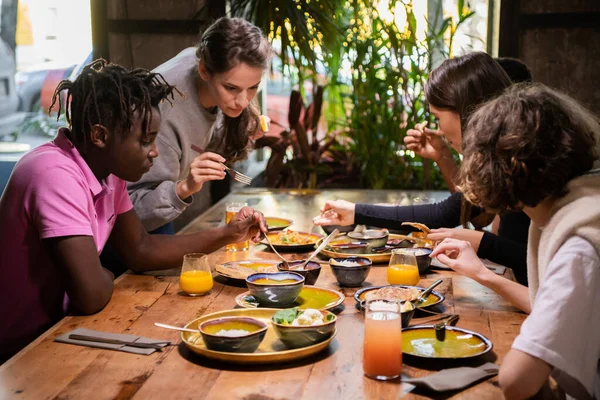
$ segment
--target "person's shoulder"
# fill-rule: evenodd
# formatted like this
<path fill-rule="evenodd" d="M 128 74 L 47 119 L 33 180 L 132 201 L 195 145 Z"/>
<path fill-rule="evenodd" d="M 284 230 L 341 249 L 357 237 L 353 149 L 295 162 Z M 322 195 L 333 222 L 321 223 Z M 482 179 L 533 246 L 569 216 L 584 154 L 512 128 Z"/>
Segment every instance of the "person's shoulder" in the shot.
<path fill-rule="evenodd" d="M 189 72 L 191 69 L 195 69 L 198 62 L 195 53 L 196 49 L 194 47 L 190 47 L 183 50 L 174 57 L 166 61 L 154 69 L 153 72 L 160 73 L 170 85 L 181 86 L 186 84 L 189 76 Z"/>
<path fill-rule="evenodd" d="M 32 150 L 21 158 L 14 168 L 14 174 L 30 176 L 49 175 L 55 174 L 58 169 L 70 174 L 81 175 L 80 169 L 75 161 L 71 158 L 59 147 L 52 142 L 48 142 Z"/>
<path fill-rule="evenodd" d="M 566 241 L 558 250 L 556 256 L 571 257 L 576 256 L 580 256 L 588 259 L 596 266 L 600 267 L 600 256 L 596 250 L 593 244 L 584 238 L 579 236 L 573 236 Z"/>

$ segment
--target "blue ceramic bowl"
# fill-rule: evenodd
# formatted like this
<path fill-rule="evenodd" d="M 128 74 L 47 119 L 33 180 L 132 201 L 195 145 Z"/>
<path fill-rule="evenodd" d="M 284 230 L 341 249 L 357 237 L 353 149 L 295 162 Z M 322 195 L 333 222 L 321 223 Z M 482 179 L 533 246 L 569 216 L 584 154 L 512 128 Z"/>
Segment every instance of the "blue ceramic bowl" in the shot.
<path fill-rule="evenodd" d="M 207 349 L 225 352 L 248 353 L 254 352 L 258 347 L 266 335 L 267 325 L 263 322 L 254 318 L 244 317 L 225 317 L 203 322 L 199 326 L 200 332 Z M 242 331 L 246 331 L 245 335 Z"/>
<path fill-rule="evenodd" d="M 323 325 L 310 326 L 294 326 L 282 324 L 279 324 L 271 320 L 272 325 L 277 335 L 286 347 L 292 349 L 310 346 L 324 341 L 331 337 L 335 331 L 335 325 L 337 318 L 334 314 L 328 311 L 321 310 L 324 320 L 329 315 L 333 315 L 333 319 L 324 323 Z"/>
<path fill-rule="evenodd" d="M 289 261 L 288 263 L 290 268 L 289 270 L 300 274 L 305 278 L 305 285 L 314 285 L 321 271 L 321 266 L 319 263 L 311 261 L 308 262 L 304 269 L 295 269 L 298 267 L 306 260 L 297 260 L 295 261 Z M 285 269 L 283 263 L 278 263 L 278 271 L 288 272 L 288 269 Z"/>
<path fill-rule="evenodd" d="M 305 278 L 297 272 L 278 272 L 276 273 L 258 273 L 249 275 L 246 279 L 247 286 L 251 294 L 262 306 L 280 308 L 284 308 L 293 304 L 299 295 L 304 285 Z"/>
<path fill-rule="evenodd" d="M 366 279 L 370 271 L 372 265 L 372 261 L 363 257 L 349 257 L 345 258 L 330 258 L 330 267 L 340 286 L 353 287 L 360 286 Z"/>

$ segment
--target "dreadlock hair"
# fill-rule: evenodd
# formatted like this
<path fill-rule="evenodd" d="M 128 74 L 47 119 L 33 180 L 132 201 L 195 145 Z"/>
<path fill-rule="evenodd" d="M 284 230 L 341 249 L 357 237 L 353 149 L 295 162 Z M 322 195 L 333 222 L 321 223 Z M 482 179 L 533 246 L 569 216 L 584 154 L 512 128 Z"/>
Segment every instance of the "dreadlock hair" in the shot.
<path fill-rule="evenodd" d="M 213 23 L 209 28 L 204 31 L 196 48 L 196 57 L 203 62 L 209 74 L 224 73 L 242 63 L 265 70 L 269 67 L 271 51 L 270 45 L 260 29 L 251 23 L 241 18 L 222 17 Z M 249 138 L 259 126 L 259 112 L 258 107 L 250 103 L 238 117 L 234 118 L 224 115 L 223 125 L 224 133 L 224 157 L 230 161 L 234 161 L 246 158 L 251 143 Z"/>
<path fill-rule="evenodd" d="M 142 132 L 143 138 L 147 138 L 148 132 L 152 117 L 152 108 L 157 107 L 161 101 L 166 100 L 171 103 L 174 97 L 174 91 L 182 95 L 174 86 L 168 84 L 160 74 L 140 68 L 129 70 L 119 65 L 109 63 L 103 59 L 97 59 L 84 67 L 81 73 L 74 81 L 64 80 L 59 83 L 53 95 L 49 113 L 58 101 L 58 119 L 63 111 L 63 105 L 60 99 L 61 92 L 66 91 L 64 111 L 70 130 L 69 138 L 82 154 L 86 152 L 91 130 L 94 125 L 99 124 L 114 132 L 126 132 L 130 130 L 134 121 L 134 113 L 139 112 L 142 116 Z"/>

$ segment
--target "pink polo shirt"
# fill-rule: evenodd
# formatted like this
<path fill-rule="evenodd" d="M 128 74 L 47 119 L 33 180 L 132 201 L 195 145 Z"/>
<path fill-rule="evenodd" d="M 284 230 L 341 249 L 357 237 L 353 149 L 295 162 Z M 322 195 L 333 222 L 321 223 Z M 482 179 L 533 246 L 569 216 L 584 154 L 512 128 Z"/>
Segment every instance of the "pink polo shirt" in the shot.
<path fill-rule="evenodd" d="M 100 183 L 75 147 L 66 136 L 67 128 L 61 128 L 54 140 L 36 148 L 24 156 L 16 165 L 0 201 L 0 356 L 17 351 L 65 315 L 68 305 L 64 282 L 46 250 L 42 239 L 76 235 L 93 236 L 98 252 L 101 252 L 110 234 L 118 214 L 125 213 L 133 208 L 126 189 L 126 182 L 112 175 Z"/>

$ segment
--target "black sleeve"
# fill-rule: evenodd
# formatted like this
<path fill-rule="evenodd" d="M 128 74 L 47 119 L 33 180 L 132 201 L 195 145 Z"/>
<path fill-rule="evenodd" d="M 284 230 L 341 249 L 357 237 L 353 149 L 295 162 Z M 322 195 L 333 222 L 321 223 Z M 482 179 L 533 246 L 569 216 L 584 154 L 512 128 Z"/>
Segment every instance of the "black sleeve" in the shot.
<path fill-rule="evenodd" d="M 355 223 L 374 226 L 391 229 L 406 229 L 406 226 L 402 227 L 402 222 L 415 222 L 424 224 L 433 229 L 443 227 L 452 228 L 460 225 L 462 194 L 457 191 L 445 200 L 438 203 L 413 206 L 377 206 L 365 204 L 356 204 L 355 213 Z M 472 207 L 472 218 L 478 215 L 482 212 L 478 207 Z"/>
<path fill-rule="evenodd" d="M 516 242 L 507 238 L 495 235 L 485 231 L 480 243 L 477 255 L 481 258 L 484 258 L 512 269 L 518 282 L 527 286 L 527 269 L 526 262 L 527 244 Z"/>

